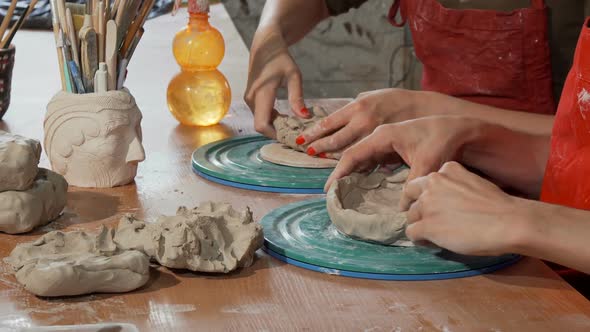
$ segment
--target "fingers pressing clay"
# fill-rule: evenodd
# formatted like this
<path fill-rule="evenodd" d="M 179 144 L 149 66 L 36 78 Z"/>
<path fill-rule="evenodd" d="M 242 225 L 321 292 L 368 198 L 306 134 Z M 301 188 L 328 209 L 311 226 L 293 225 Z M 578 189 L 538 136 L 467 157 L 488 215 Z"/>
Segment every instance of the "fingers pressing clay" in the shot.
<path fill-rule="evenodd" d="M 292 110 L 297 116 L 304 118 L 310 118 L 312 115 L 309 110 L 305 107 L 303 93 L 301 74 L 298 70 L 294 71 L 287 77 L 288 81 L 288 86 L 287 86 L 289 97 L 289 103 Z"/>
<path fill-rule="evenodd" d="M 332 168 L 337 165 L 338 161 L 333 159 L 313 157 L 298 151 L 296 151 L 280 143 L 272 143 L 264 146 L 260 149 L 260 157 L 266 161 L 276 164 L 294 167 L 313 168 Z"/>
<path fill-rule="evenodd" d="M 33 242 L 19 244 L 5 260 L 14 269 L 17 281 L 24 285 L 25 289 L 36 295 L 43 296 L 68 296 L 102 292 L 114 293 L 127 292 L 143 286 L 149 280 L 149 259 L 142 252 L 131 250 L 125 251 L 118 248 L 113 241 L 113 230 L 108 229 L 103 226 L 99 234 L 95 235 L 79 231 L 66 232 L 54 231 L 46 234 Z"/>
<path fill-rule="evenodd" d="M 404 232 L 406 224 L 406 215 L 398 209 L 398 203 L 402 193 L 403 184 L 408 174 L 408 169 L 401 169 L 389 176 L 380 172 L 376 172 L 369 175 L 354 173 L 341 179 L 334 181 L 327 194 L 326 198 L 327 209 L 333 224 L 343 233 L 357 239 L 389 245 L 408 245 Z"/>
<path fill-rule="evenodd" d="M 26 190 L 31 187 L 38 172 L 38 167 L 41 151 L 41 146 L 39 141 L 16 135 L 0 130 L 0 192 L 11 190 Z"/>
<path fill-rule="evenodd" d="M 178 209 L 176 216 L 163 216 L 153 223 L 146 223 L 131 216 L 125 216 L 120 222 L 115 237 L 115 241 L 121 248 L 141 251 L 160 264 L 170 268 L 188 269 L 192 271 L 228 273 L 238 268 L 251 266 L 255 251 L 261 247 L 263 243 L 262 227 L 253 220 L 251 210 L 236 211 L 229 204 L 206 202 L 191 210 L 184 207 Z"/>

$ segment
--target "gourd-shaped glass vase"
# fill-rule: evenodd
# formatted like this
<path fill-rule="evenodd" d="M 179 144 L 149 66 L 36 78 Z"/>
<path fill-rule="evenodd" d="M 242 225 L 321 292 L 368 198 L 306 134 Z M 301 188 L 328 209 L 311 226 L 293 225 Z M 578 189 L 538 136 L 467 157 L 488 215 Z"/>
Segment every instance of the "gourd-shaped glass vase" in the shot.
<path fill-rule="evenodd" d="M 208 0 L 188 0 L 189 22 L 187 26 L 176 34 L 173 43 L 173 54 L 182 71 L 170 81 L 167 91 L 167 99 L 169 110 L 179 122 L 186 125 L 201 126 L 207 126 L 219 123 L 223 118 L 229 109 L 231 98 L 231 91 L 225 76 L 216 69 L 224 57 L 225 48 L 224 40 L 220 32 L 209 23 L 209 5 Z"/>

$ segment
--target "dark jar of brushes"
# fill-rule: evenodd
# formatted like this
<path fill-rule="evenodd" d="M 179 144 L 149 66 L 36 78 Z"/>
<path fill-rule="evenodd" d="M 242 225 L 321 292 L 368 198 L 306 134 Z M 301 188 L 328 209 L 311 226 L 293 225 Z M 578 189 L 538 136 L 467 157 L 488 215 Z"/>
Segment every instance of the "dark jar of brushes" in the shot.
<path fill-rule="evenodd" d="M 12 44 L 7 48 L 0 49 L 0 121 L 7 111 L 10 103 L 11 93 L 11 88 L 12 74 L 14 65 L 15 57 L 15 48 Z"/>

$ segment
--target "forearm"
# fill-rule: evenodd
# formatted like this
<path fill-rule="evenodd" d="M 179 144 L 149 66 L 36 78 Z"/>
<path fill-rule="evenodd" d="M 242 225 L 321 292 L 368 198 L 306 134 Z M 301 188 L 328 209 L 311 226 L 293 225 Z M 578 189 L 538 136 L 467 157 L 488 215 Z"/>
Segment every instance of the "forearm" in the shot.
<path fill-rule="evenodd" d="M 303 38 L 317 23 L 330 16 L 324 0 L 307 0 L 303 1 L 297 0 L 267 0 L 262 13 L 258 29 L 264 29 L 268 28 L 277 29 L 281 34 L 287 45 L 291 45 Z"/>
<path fill-rule="evenodd" d="M 518 210 L 523 212 L 517 213 L 516 225 L 512 229 L 513 236 L 507 250 L 513 252 L 554 262 L 590 274 L 590 247 L 588 243 L 590 236 L 590 211 L 580 210 L 533 201 L 516 198 Z"/>
<path fill-rule="evenodd" d="M 465 135 L 461 157 L 461 163 L 477 169 L 494 179 L 496 183 L 514 188 L 535 198 L 539 196 L 550 147 L 550 135 L 536 135 L 515 131 L 499 125 L 487 123 L 476 119 L 471 127 L 469 134 Z"/>
<path fill-rule="evenodd" d="M 418 103 L 427 103 L 428 105 L 421 106 L 417 108 L 418 116 L 436 115 L 434 114 L 424 114 L 424 112 L 434 112 L 438 115 L 456 115 L 469 117 L 500 125 L 511 129 L 536 135 L 550 135 L 552 131 L 554 116 L 507 110 L 476 103 L 434 92 L 430 92 L 420 91 L 421 97 L 417 98 Z"/>

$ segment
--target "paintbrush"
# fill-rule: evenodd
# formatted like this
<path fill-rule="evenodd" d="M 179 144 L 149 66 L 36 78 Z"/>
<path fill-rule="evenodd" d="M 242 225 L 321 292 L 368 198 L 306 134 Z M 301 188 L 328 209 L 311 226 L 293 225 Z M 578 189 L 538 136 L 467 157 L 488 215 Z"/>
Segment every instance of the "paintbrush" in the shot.
<path fill-rule="evenodd" d="M 94 92 L 94 77 L 98 67 L 98 61 L 97 40 L 96 33 L 92 26 L 92 19 L 90 15 L 86 15 L 84 25 L 79 33 L 79 37 L 81 48 L 80 52 L 81 56 L 81 65 L 83 82 L 87 92 Z"/>
<path fill-rule="evenodd" d="M 28 17 L 33 10 L 36 5 L 38 1 L 39 0 L 32 0 L 31 2 L 26 8 L 22 15 L 12 27 L 8 34 L 2 41 L 0 47 L 3 48 L 8 48 L 17 31 L 21 28 L 24 22 Z"/>
<path fill-rule="evenodd" d="M 96 12 L 98 24 L 98 29 L 95 29 L 97 34 L 98 44 L 99 55 L 98 60 L 100 62 L 105 62 L 105 40 L 106 28 L 104 12 L 104 1 L 99 1 L 96 8 Z"/>
<path fill-rule="evenodd" d="M 17 0 L 12 0 L 10 5 L 2 22 L 0 26 L 0 38 L 3 38 L 6 31 L 8 27 L 14 13 L 15 7 L 16 9 Z"/>
<path fill-rule="evenodd" d="M 60 74 L 62 90 L 65 91 L 67 90 L 65 73 L 63 69 L 64 67 L 63 63 L 63 59 L 59 44 L 60 35 L 59 32 L 59 20 L 58 16 L 56 0 L 50 0 L 52 23 L 55 41 L 56 41 L 56 48 Z"/>
<path fill-rule="evenodd" d="M 72 14 L 69 8 L 66 11 L 67 33 L 69 40 L 71 46 L 72 58 L 78 67 L 80 69 L 80 59 L 78 50 L 79 50 L 77 35 L 73 22 Z"/>
<path fill-rule="evenodd" d="M 117 27 L 118 34 L 117 37 L 117 50 L 121 45 L 126 33 L 133 20 L 136 16 L 141 0 L 121 0 L 117 13 L 115 20 Z"/>
<path fill-rule="evenodd" d="M 131 45 L 135 39 L 139 30 L 144 24 L 150 11 L 154 4 L 156 0 L 143 0 L 143 6 L 141 7 L 137 16 L 129 28 L 122 45 L 120 52 L 121 57 L 125 58 Z"/>
<path fill-rule="evenodd" d="M 117 80 L 117 48 L 116 44 L 118 32 L 117 33 L 118 28 L 114 20 L 109 20 L 107 23 L 105 47 L 105 61 L 107 65 L 107 78 L 108 90 L 116 90 Z"/>

